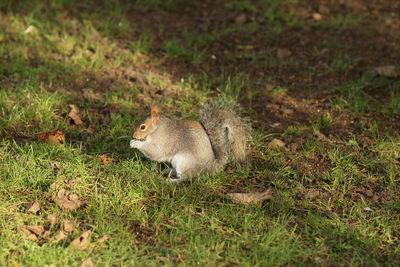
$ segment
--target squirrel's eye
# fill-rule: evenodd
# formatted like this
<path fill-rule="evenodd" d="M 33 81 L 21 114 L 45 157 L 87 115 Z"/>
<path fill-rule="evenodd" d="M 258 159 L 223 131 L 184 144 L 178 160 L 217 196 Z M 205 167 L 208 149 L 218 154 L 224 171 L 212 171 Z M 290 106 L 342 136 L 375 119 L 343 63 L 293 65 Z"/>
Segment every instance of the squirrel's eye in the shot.
<path fill-rule="evenodd" d="M 146 128 L 146 124 L 145 126 L 144 124 L 140 126 L 141 131 L 142 130 L 145 130 Z"/>

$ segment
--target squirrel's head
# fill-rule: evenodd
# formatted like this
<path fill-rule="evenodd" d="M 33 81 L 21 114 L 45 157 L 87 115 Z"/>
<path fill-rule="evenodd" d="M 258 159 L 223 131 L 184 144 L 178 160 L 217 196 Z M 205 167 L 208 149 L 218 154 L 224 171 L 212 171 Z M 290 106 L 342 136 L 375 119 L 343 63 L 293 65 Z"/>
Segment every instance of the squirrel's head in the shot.
<path fill-rule="evenodd" d="M 133 139 L 136 140 L 140 141 L 144 141 L 149 134 L 158 126 L 160 119 L 160 112 L 159 108 L 155 106 L 151 108 L 151 115 L 142 122 L 139 125 L 135 131 L 133 135 Z"/>

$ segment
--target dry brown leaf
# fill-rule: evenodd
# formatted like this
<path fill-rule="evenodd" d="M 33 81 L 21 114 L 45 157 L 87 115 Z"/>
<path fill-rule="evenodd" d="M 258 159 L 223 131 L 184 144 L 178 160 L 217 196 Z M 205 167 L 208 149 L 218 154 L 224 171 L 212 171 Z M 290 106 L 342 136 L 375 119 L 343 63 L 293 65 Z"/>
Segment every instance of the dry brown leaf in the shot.
<path fill-rule="evenodd" d="M 54 242 L 58 242 L 67 238 L 68 236 L 67 234 L 62 231 L 60 231 L 57 233 L 58 234 L 54 236 L 52 240 Z"/>
<path fill-rule="evenodd" d="M 81 267 L 94 267 L 94 265 L 92 261 L 91 257 L 88 258 L 82 262 Z"/>
<path fill-rule="evenodd" d="M 50 189 L 55 190 L 58 185 L 58 184 L 59 183 L 55 182 L 50 185 Z"/>
<path fill-rule="evenodd" d="M 48 230 L 44 232 L 42 236 L 43 239 L 47 239 L 50 235 L 50 230 Z"/>
<path fill-rule="evenodd" d="M 71 246 L 80 250 L 82 250 L 86 249 L 89 244 L 90 240 L 90 236 L 91 232 L 92 231 L 88 230 L 87 231 L 83 233 L 77 238 L 73 241 L 72 240 Z"/>
<path fill-rule="evenodd" d="M 57 196 L 53 196 L 53 199 L 61 209 L 66 210 L 75 210 L 79 208 L 82 204 L 82 203 L 77 195 L 65 190 L 66 189 L 61 189 L 57 194 Z"/>
<path fill-rule="evenodd" d="M 40 210 L 40 206 L 38 202 L 35 202 L 28 210 L 28 212 L 32 213 L 36 213 Z"/>
<path fill-rule="evenodd" d="M 308 191 L 305 195 L 306 198 L 309 199 L 314 199 L 321 196 L 321 192 L 318 190 L 310 190 L 312 191 Z"/>
<path fill-rule="evenodd" d="M 79 114 L 79 110 L 75 105 L 71 104 L 68 106 L 72 109 L 71 110 L 68 115 L 68 117 L 72 120 L 75 125 L 79 126 L 83 125 L 83 121 L 81 119 L 78 114 Z"/>
<path fill-rule="evenodd" d="M 34 241 L 38 240 L 38 238 L 35 234 L 28 230 L 25 226 L 22 226 L 18 228 L 18 230 L 22 235 L 24 239 L 26 239 Z"/>
<path fill-rule="evenodd" d="M 101 161 L 105 164 L 107 164 L 113 161 L 113 159 L 108 157 L 105 155 L 101 155 L 100 157 Z"/>
<path fill-rule="evenodd" d="M 81 182 L 83 180 L 79 179 L 73 178 L 75 179 L 71 179 L 68 181 L 68 185 L 72 187 L 77 184 Z"/>
<path fill-rule="evenodd" d="M 228 196 L 233 199 L 244 204 L 248 204 L 255 203 L 268 199 L 273 199 L 273 192 L 271 188 L 269 188 L 269 189 L 263 192 L 240 193 L 229 193 Z"/>
<path fill-rule="evenodd" d="M 76 222 L 71 220 L 64 220 L 64 231 L 67 232 L 73 232 L 75 230 L 76 226 Z"/>
<path fill-rule="evenodd" d="M 286 145 L 285 142 L 282 141 L 278 139 L 274 138 L 268 145 L 269 148 L 284 147 Z"/>
<path fill-rule="evenodd" d="M 319 140 L 327 140 L 327 138 L 323 133 L 322 134 L 319 130 L 315 129 L 314 128 L 313 133 L 317 138 Z"/>
<path fill-rule="evenodd" d="M 39 236 L 40 238 L 45 231 L 45 230 L 43 226 L 22 226 L 18 228 L 18 231 L 22 234 L 25 239 L 36 241 L 34 240 L 38 240 Z"/>
<path fill-rule="evenodd" d="M 50 185 L 50 187 L 52 190 L 56 190 L 58 188 L 65 188 L 63 187 L 73 188 L 74 186 L 82 181 L 81 179 L 72 179 L 68 180 L 64 178 L 58 178 L 55 182 Z"/>
<path fill-rule="evenodd" d="M 370 69 L 367 73 L 370 76 L 377 76 L 392 77 L 392 78 L 400 76 L 400 68 L 396 66 L 392 65 L 383 65 L 385 66 L 381 66 Z"/>
<path fill-rule="evenodd" d="M 246 23 L 247 19 L 247 17 L 245 13 L 242 13 L 238 15 L 235 19 L 235 23 L 240 25 Z"/>
<path fill-rule="evenodd" d="M 283 59 L 291 56 L 292 54 L 292 52 L 288 49 L 285 48 L 281 48 L 277 50 L 277 56 L 281 59 Z"/>
<path fill-rule="evenodd" d="M 98 241 L 100 243 L 104 243 L 107 239 L 108 241 L 108 236 L 107 235 L 103 235 Z"/>
<path fill-rule="evenodd" d="M 62 132 L 57 129 L 44 133 L 40 133 L 39 136 L 39 140 L 46 143 L 56 145 L 65 141 L 65 136 Z"/>
<path fill-rule="evenodd" d="M 42 235 L 44 232 L 45 231 L 44 226 L 26 226 L 26 229 L 38 236 Z"/>
<path fill-rule="evenodd" d="M 51 223 L 50 228 L 51 228 L 56 224 L 57 220 L 57 218 L 56 213 L 51 213 L 53 214 L 49 214 L 47 217 L 50 221 L 50 225 Z"/>
<path fill-rule="evenodd" d="M 373 197 L 374 196 L 374 192 L 370 189 L 369 188 L 366 192 L 366 196 L 369 197 Z"/>
<path fill-rule="evenodd" d="M 317 21 L 320 21 L 322 19 L 322 15 L 320 13 L 316 12 L 312 14 L 313 19 Z"/>

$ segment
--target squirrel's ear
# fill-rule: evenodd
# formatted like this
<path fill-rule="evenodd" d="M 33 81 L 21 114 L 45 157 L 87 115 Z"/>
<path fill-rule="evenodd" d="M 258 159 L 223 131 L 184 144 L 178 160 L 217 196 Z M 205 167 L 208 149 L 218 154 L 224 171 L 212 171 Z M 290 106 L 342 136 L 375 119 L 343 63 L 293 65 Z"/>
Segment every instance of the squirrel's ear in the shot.
<path fill-rule="evenodd" d="M 158 107 L 156 106 L 155 106 L 151 108 L 151 119 L 153 123 L 154 124 L 158 124 L 160 115 L 160 111 Z"/>

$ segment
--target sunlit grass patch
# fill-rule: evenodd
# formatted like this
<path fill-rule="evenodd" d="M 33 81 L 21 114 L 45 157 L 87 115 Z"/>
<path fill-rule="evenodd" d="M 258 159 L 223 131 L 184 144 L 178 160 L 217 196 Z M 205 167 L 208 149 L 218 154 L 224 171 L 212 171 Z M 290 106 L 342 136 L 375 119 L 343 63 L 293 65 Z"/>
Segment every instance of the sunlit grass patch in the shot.
<path fill-rule="evenodd" d="M 62 126 L 65 127 L 65 121 L 60 115 L 61 111 L 63 110 L 64 96 L 57 93 L 48 93 L 43 88 L 41 92 L 35 88 L 31 87 L 29 89 L 21 88 L 11 92 L 6 88 L 0 91 L 0 115 L 0 132 L 3 134 L 9 134 L 18 132 L 20 134 L 32 134 Z M 24 95 L 24 99 L 21 99 L 20 95 Z"/>
<path fill-rule="evenodd" d="M 334 104 L 338 109 L 347 108 L 352 111 L 359 112 L 367 112 L 372 111 L 377 112 L 381 112 L 388 115 L 393 115 L 400 114 L 399 105 L 399 83 L 398 79 L 394 79 L 383 77 L 375 78 L 371 80 L 364 76 L 359 79 L 351 83 L 342 85 L 336 89 L 339 94 L 336 98 Z M 381 94 L 381 90 L 387 91 L 387 94 Z M 379 97 L 374 97 L 375 93 Z"/>

